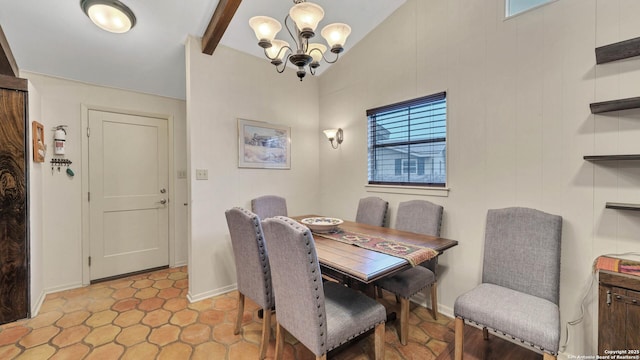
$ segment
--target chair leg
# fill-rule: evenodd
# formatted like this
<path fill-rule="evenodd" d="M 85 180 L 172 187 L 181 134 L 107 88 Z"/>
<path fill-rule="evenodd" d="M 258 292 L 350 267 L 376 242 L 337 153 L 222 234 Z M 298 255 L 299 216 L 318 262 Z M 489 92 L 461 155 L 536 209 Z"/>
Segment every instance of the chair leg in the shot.
<path fill-rule="evenodd" d="M 385 322 L 380 324 L 376 325 L 375 329 L 374 348 L 375 354 L 374 356 L 375 360 L 384 360 L 385 356 Z"/>
<path fill-rule="evenodd" d="M 263 316 L 262 336 L 261 340 L 259 360 L 263 360 L 265 358 L 267 350 L 269 343 L 271 331 L 271 312 L 269 309 L 265 309 Z"/>
<path fill-rule="evenodd" d="M 377 294 L 378 298 L 383 298 L 383 291 L 381 287 L 377 286 L 376 285 L 377 290 Z"/>
<path fill-rule="evenodd" d="M 437 290 L 437 282 L 434 282 L 431 286 L 431 300 L 433 316 L 434 320 L 437 320 L 438 309 Z"/>
<path fill-rule="evenodd" d="M 238 310 L 235 329 L 234 330 L 234 335 L 238 335 L 240 331 L 242 323 L 244 308 L 244 301 L 245 295 L 240 292 L 238 292 Z"/>
<path fill-rule="evenodd" d="M 326 353 L 320 356 L 316 356 L 316 360 L 327 360 L 327 357 Z"/>
<path fill-rule="evenodd" d="M 275 353 L 274 360 L 282 360 L 284 347 L 285 335 L 285 331 L 286 331 L 278 322 L 276 325 L 276 336 Z"/>
<path fill-rule="evenodd" d="M 399 335 L 400 341 L 402 345 L 406 345 L 408 336 L 408 322 L 410 306 L 409 298 L 400 297 L 400 328 Z"/>
<path fill-rule="evenodd" d="M 488 330 L 486 327 L 483 327 L 482 332 L 483 330 L 483 338 L 484 340 L 488 340 L 489 339 L 489 335 Z"/>
<path fill-rule="evenodd" d="M 543 355 L 543 360 L 555 360 L 557 359 L 556 355 L 554 355 L 544 352 Z"/>
<path fill-rule="evenodd" d="M 455 355 L 454 360 L 463 360 L 463 354 L 464 332 L 464 320 L 460 318 L 455 318 Z"/>

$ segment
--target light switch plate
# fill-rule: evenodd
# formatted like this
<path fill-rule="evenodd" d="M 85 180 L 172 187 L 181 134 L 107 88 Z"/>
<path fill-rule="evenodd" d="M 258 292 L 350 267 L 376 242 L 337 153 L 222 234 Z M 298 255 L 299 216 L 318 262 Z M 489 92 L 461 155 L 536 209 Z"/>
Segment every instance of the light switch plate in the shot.
<path fill-rule="evenodd" d="M 208 169 L 196 169 L 196 180 L 208 180 Z"/>

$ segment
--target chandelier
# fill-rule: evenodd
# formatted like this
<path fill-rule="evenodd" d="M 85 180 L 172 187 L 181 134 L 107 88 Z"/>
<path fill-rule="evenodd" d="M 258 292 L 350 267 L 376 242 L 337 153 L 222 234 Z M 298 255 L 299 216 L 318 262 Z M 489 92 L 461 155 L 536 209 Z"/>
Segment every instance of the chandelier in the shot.
<path fill-rule="evenodd" d="M 282 28 L 281 23 L 271 17 L 263 16 L 256 16 L 249 19 L 249 24 L 254 31 L 258 41 L 258 45 L 264 49 L 265 55 L 276 68 L 278 73 L 284 72 L 288 61 L 298 67 L 297 74 L 301 82 L 307 73 L 304 67 L 308 67 L 310 73 L 314 75 L 322 60 L 331 64 L 337 61 L 340 53 L 344 50 L 344 44 L 351 31 L 350 25 L 342 23 L 335 23 L 327 25 L 320 31 L 336 58 L 329 60 L 325 57 L 327 47 L 322 43 L 309 43 L 309 39 L 315 37 L 315 30 L 324 16 L 324 10 L 319 5 L 303 0 L 293 0 L 294 5 L 290 10 L 284 21 L 285 26 L 295 44 L 295 50 L 285 41 L 274 38 Z"/>

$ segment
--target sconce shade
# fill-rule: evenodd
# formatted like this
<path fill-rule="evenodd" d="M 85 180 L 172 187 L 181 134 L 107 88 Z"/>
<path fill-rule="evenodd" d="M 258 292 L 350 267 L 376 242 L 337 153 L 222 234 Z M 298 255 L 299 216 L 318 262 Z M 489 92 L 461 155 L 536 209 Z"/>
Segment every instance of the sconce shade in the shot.
<path fill-rule="evenodd" d="M 320 6 L 313 3 L 307 2 L 303 2 L 295 5 L 291 8 L 289 14 L 296 24 L 296 25 L 301 32 L 308 31 L 314 32 L 317 27 L 319 22 L 323 19 L 324 15 L 324 10 Z"/>
<path fill-rule="evenodd" d="M 133 12 L 125 5 L 119 1 L 115 0 L 81 0 L 80 4 L 82 9 L 95 25 L 104 30 L 114 33 L 125 33 L 135 26 L 136 22 L 136 18 Z"/>
<path fill-rule="evenodd" d="M 340 49 L 341 52 L 347 38 L 351 34 L 351 29 L 349 25 L 342 23 L 334 23 L 326 26 L 322 29 L 321 34 L 323 38 L 327 41 L 332 50 L 335 49 Z"/>
<path fill-rule="evenodd" d="M 322 59 L 325 52 L 327 48 L 325 45 L 318 43 L 312 43 L 308 45 L 307 52 L 308 55 L 312 56 L 313 60 L 313 62 L 320 62 Z"/>
<path fill-rule="evenodd" d="M 281 29 L 282 25 L 276 20 L 270 17 L 266 16 L 254 16 L 249 21 L 250 26 L 254 31 L 255 35 L 260 42 L 260 46 L 265 47 L 261 44 L 264 42 L 270 44 Z"/>
<path fill-rule="evenodd" d="M 329 140 L 331 140 L 335 139 L 336 135 L 338 131 L 338 129 L 328 129 L 323 131 L 326 136 Z"/>
<path fill-rule="evenodd" d="M 343 130 L 340 128 L 336 129 L 329 129 L 323 130 L 324 133 L 330 142 L 332 147 L 332 148 L 337 149 L 339 145 L 343 142 Z"/>
<path fill-rule="evenodd" d="M 284 47 L 289 47 L 289 43 L 285 41 L 277 39 L 276 39 L 272 41 L 272 46 L 264 50 L 266 51 L 269 58 L 275 59 L 271 61 L 277 61 L 282 62 L 283 59 L 287 51 L 286 50 L 280 51 Z"/>

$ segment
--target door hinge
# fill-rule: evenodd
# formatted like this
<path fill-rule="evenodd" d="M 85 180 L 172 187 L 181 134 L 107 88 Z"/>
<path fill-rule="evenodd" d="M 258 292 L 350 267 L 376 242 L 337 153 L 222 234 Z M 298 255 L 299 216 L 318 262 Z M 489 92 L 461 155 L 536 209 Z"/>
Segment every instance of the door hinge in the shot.
<path fill-rule="evenodd" d="M 88 201 L 90 201 L 90 192 L 88 192 Z"/>
<path fill-rule="evenodd" d="M 90 137 L 90 129 L 91 128 L 87 127 L 87 137 Z"/>
<path fill-rule="evenodd" d="M 92 259 L 90 255 L 88 258 L 88 266 L 90 267 L 92 262 L 91 261 L 91 260 Z"/>

